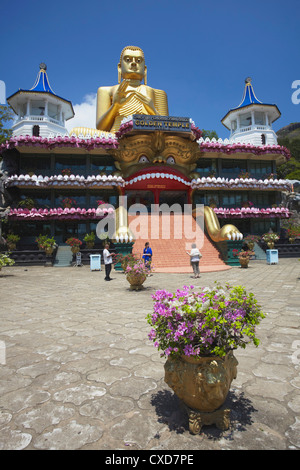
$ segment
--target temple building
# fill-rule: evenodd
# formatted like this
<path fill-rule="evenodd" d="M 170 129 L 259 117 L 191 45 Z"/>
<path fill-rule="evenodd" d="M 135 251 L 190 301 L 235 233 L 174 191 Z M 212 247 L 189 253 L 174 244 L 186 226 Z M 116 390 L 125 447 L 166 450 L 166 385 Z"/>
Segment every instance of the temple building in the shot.
<path fill-rule="evenodd" d="M 54 238 L 59 246 L 63 246 L 67 238 L 76 237 L 82 241 L 87 233 L 96 232 L 98 222 L 108 214 L 103 203 L 108 203 L 117 209 L 120 195 L 127 196 L 129 206 L 135 203 L 145 204 L 150 214 L 152 204 L 177 204 L 183 208 L 185 204 L 205 206 L 205 236 L 203 252 L 210 247 L 215 251 L 216 263 L 226 264 L 225 250 L 220 245 L 232 241 L 241 241 L 248 234 L 261 235 L 269 230 L 280 231 L 280 219 L 289 217 L 289 210 L 281 206 L 281 191 L 291 190 L 288 181 L 276 179 L 276 166 L 290 158 L 289 150 L 278 145 L 272 123 L 281 116 L 276 105 L 265 104 L 257 99 L 250 79 L 246 79 L 243 97 L 239 106 L 229 110 L 221 121 L 229 132 L 228 139 L 203 139 L 201 131 L 190 118 L 169 116 L 166 92 L 148 87 L 143 50 L 129 45 L 122 52 L 118 66 L 118 84 L 111 87 L 100 87 L 98 92 L 96 128 L 75 128 L 68 134 L 64 122 L 74 116 L 72 103 L 54 93 L 49 83 L 46 65 L 41 64 L 36 82 L 30 90 L 20 90 L 6 99 L 16 114 L 12 138 L 0 147 L 2 158 L 1 168 L 4 204 L 8 209 L 8 224 L 1 229 L 20 235 L 19 249 L 34 249 L 37 235 L 46 234 Z M 156 250 L 162 245 L 162 240 L 156 240 Z M 189 259 L 184 261 L 189 270 Z M 133 245 L 134 250 L 138 245 L 138 240 Z"/>

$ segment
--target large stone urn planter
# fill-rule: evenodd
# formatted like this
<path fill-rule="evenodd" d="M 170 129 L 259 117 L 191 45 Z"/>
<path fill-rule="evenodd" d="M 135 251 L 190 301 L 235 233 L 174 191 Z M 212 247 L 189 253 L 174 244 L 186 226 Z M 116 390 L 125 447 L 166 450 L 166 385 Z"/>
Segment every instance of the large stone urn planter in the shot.
<path fill-rule="evenodd" d="M 237 374 L 237 368 L 238 362 L 231 351 L 223 358 L 216 356 L 196 358 L 189 356 L 184 356 L 180 359 L 173 359 L 169 358 L 165 364 L 165 381 L 169 386 L 182 401 L 184 404 L 189 416 L 189 429 L 193 434 L 197 434 L 201 431 L 202 425 L 209 424 L 216 424 L 218 428 L 223 430 L 228 429 L 230 422 L 230 410 L 223 407 L 233 379 L 235 379 Z"/>
<path fill-rule="evenodd" d="M 250 262 L 250 257 L 239 257 L 239 261 L 241 266 L 241 268 L 248 268 L 249 260 Z"/>
<path fill-rule="evenodd" d="M 128 272 L 126 278 L 130 285 L 130 290 L 139 290 L 143 289 L 143 284 L 145 281 L 147 277 L 147 275 L 143 273 Z"/>

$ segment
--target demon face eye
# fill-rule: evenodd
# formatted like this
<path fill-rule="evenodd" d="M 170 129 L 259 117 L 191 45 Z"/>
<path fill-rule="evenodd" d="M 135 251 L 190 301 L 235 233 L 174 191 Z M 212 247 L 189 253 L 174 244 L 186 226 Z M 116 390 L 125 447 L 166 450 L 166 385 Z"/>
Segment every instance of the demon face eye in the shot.
<path fill-rule="evenodd" d="M 149 158 L 148 160 L 147 156 L 143 155 L 139 158 L 139 163 L 149 163 Z"/>
<path fill-rule="evenodd" d="M 173 156 L 169 156 L 166 161 L 168 164 L 175 164 L 175 160 Z"/>

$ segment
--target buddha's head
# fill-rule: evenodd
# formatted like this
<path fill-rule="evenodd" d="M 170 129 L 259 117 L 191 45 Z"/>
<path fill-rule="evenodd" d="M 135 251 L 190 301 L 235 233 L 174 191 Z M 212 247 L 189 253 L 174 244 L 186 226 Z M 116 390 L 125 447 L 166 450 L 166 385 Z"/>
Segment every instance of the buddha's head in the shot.
<path fill-rule="evenodd" d="M 127 46 L 121 51 L 120 61 L 118 65 L 118 82 L 120 83 L 122 79 L 140 80 L 141 82 L 144 78 L 145 85 L 146 84 L 147 68 L 145 65 L 144 53 L 142 49 L 136 46 Z"/>

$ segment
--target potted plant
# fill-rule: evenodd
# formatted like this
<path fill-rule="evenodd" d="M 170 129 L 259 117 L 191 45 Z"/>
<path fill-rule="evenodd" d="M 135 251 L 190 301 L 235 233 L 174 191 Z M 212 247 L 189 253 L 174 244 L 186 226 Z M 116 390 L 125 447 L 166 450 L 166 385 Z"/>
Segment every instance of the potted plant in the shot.
<path fill-rule="evenodd" d="M 248 268 L 249 260 L 250 262 L 250 257 L 254 255 L 255 254 L 253 251 L 247 250 L 242 250 L 240 251 L 236 249 L 233 249 L 232 251 L 233 255 L 238 257 L 240 264 L 242 268 Z"/>
<path fill-rule="evenodd" d="M 113 260 L 115 265 L 120 264 L 124 272 L 126 272 L 126 269 L 128 265 L 132 267 L 133 265 L 137 263 L 138 260 L 135 254 L 130 253 L 126 255 L 124 255 L 120 253 L 117 254 L 114 254 Z"/>
<path fill-rule="evenodd" d="M 99 234 L 99 237 L 102 242 L 103 246 L 108 243 L 108 244 L 110 243 L 109 238 L 108 232 L 103 232 Z"/>
<path fill-rule="evenodd" d="M 45 252 L 48 257 L 52 255 L 55 247 L 56 247 L 56 242 L 52 236 L 52 238 L 48 238 L 46 237 L 43 242 L 41 246 L 42 248 Z"/>
<path fill-rule="evenodd" d="M 125 270 L 126 276 L 126 278 L 130 285 L 130 290 L 140 290 L 143 288 L 143 284 L 146 279 L 149 272 L 149 268 L 147 268 L 142 260 L 135 260 L 135 263 L 129 263 L 126 268 Z"/>
<path fill-rule="evenodd" d="M 2 267 L 9 266 L 11 266 L 15 264 L 15 261 L 9 257 L 9 253 L 0 253 L 0 272 L 2 268 Z"/>
<path fill-rule="evenodd" d="M 70 208 L 77 205 L 77 204 L 76 200 L 69 197 L 67 197 L 63 199 L 62 202 L 64 208 Z"/>
<path fill-rule="evenodd" d="M 71 174 L 71 170 L 70 168 L 66 168 L 61 170 L 61 174 L 64 176 L 70 176 Z"/>
<path fill-rule="evenodd" d="M 269 248 L 269 249 L 273 249 L 274 247 L 275 242 L 279 240 L 279 236 L 277 233 L 271 232 L 270 232 L 263 234 L 263 236 L 261 238 L 262 241 L 266 243 Z"/>
<path fill-rule="evenodd" d="M 159 289 L 153 296 L 154 304 L 153 313 L 147 315 L 147 320 L 151 328 L 149 338 L 167 360 L 165 364 L 165 381 L 182 401 L 185 405 L 189 415 L 190 432 L 199 433 L 202 425 L 215 423 L 222 429 L 226 429 L 229 424 L 229 411 L 221 408 L 225 401 L 232 381 L 236 377 L 237 367 L 237 361 L 232 352 L 239 347 L 245 348 L 250 342 L 258 347 L 259 341 L 256 335 L 256 327 L 265 316 L 252 293 L 248 294 L 243 286 L 231 286 L 227 284 L 223 287 L 217 283 L 214 288 L 204 287 L 197 292 L 193 286 L 180 288 L 174 293 Z"/>
<path fill-rule="evenodd" d="M 252 251 L 254 248 L 255 243 L 257 243 L 259 241 L 260 237 L 256 235 L 247 235 L 244 239 L 247 244 L 248 248 Z"/>
<path fill-rule="evenodd" d="M 26 198 L 24 199 L 19 201 L 18 206 L 19 207 L 24 208 L 30 210 L 35 207 L 35 201 L 31 198 Z"/>
<path fill-rule="evenodd" d="M 48 237 L 47 235 L 42 235 L 40 234 L 37 238 L 36 236 L 35 242 L 37 243 L 39 250 L 44 250 L 43 246 Z"/>
<path fill-rule="evenodd" d="M 80 246 L 82 245 L 82 241 L 79 240 L 79 239 L 72 237 L 71 237 L 66 240 L 66 244 L 68 244 L 71 248 L 72 253 L 74 254 L 80 251 Z"/>
<path fill-rule="evenodd" d="M 95 241 L 95 233 L 93 232 L 90 233 L 85 235 L 84 240 L 88 249 L 92 249 L 94 247 Z"/>
<path fill-rule="evenodd" d="M 292 224 L 291 223 L 287 229 L 287 233 L 289 240 L 290 243 L 294 243 L 295 239 L 296 238 L 300 237 L 300 226 Z"/>
<path fill-rule="evenodd" d="M 8 234 L 6 238 L 6 242 L 7 246 L 10 251 L 16 250 L 16 245 L 20 239 L 20 237 L 18 235 L 10 233 L 11 234 Z"/>

